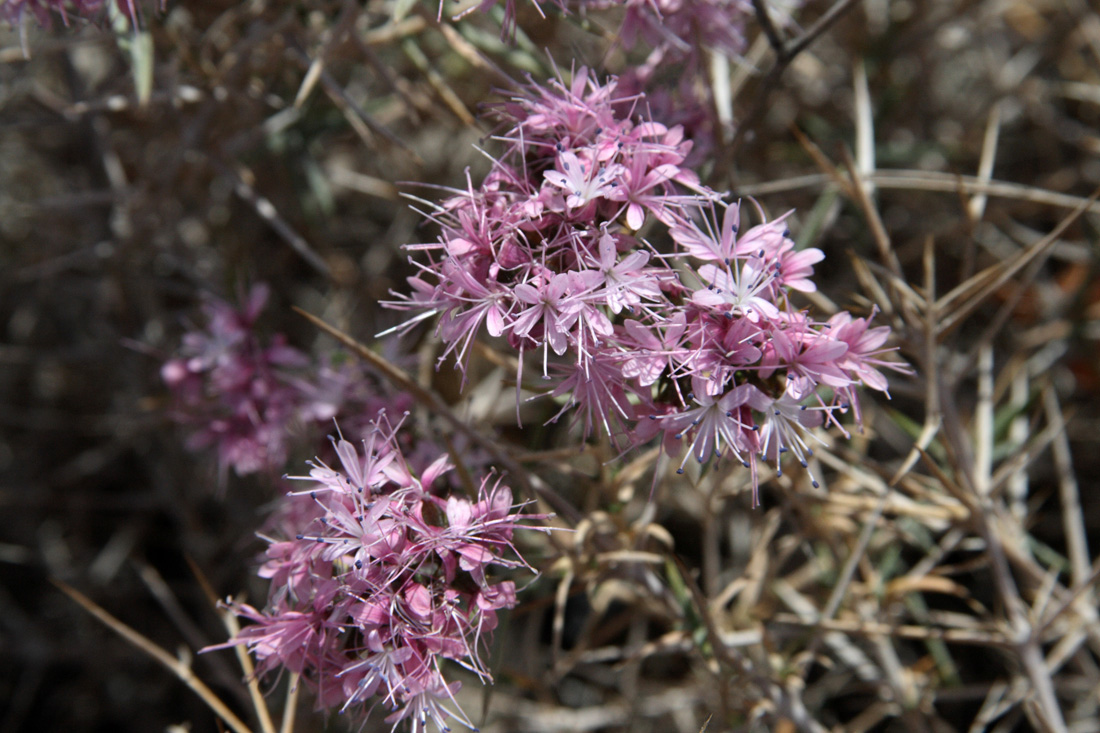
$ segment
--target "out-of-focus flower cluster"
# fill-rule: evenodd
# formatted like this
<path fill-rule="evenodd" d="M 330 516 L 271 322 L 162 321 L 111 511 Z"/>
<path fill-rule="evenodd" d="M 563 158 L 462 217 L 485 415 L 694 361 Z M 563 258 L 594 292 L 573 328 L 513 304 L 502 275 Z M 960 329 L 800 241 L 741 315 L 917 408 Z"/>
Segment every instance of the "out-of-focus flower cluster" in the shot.
<path fill-rule="evenodd" d="M 751 468 L 755 488 L 757 457 L 775 460 L 789 450 L 804 464 L 810 456 L 810 428 L 827 423 L 838 425 L 837 415 L 851 409 L 859 422 L 858 386 L 887 391 L 881 367 L 905 370 L 884 358 L 889 330 L 843 312 L 823 322 L 789 302 L 790 291 L 814 291 L 813 266 L 825 256 L 817 249 L 796 250 L 783 217 L 742 229 L 740 203 L 727 205 L 683 163 L 691 147 L 679 130 L 643 117 L 644 99 L 617 96 L 615 79 L 601 84 L 582 68 L 571 82 L 534 86 L 497 110 L 507 129 L 499 138 L 506 148 L 482 183 L 445 199 L 431 216 L 442 228 L 438 241 L 410 246 L 421 272 L 408 280 L 412 291 L 389 305 L 420 312 L 410 323 L 438 314 L 438 333 L 463 369 L 471 341 L 481 335 L 505 338 L 523 363 L 526 354 L 538 354 L 541 374 L 564 405 L 554 420 L 575 405 L 586 436 L 598 428 L 621 444 L 638 445 L 660 436 L 669 452 L 680 454 L 682 442 L 699 462 L 727 455 Z M 645 237 L 672 242 L 673 252 L 659 253 Z"/>
<path fill-rule="evenodd" d="M 260 575 L 271 580 L 268 604 L 264 610 L 236 603 L 232 610 L 255 623 L 244 628 L 228 645 L 245 644 L 259 660 L 259 673 L 286 667 L 316 689 L 318 706 L 360 712 L 380 702 L 392 712 L 386 722 L 409 721 L 413 732 L 427 731 L 429 722 L 443 732 L 450 717 L 473 727 L 453 698 L 461 683 L 444 679 L 442 660 L 454 660 L 486 682 L 492 681 L 481 654 L 497 622 L 497 611 L 516 605 L 515 582 L 490 578 L 489 568 L 528 568 L 513 545 L 514 531 L 547 516 L 515 513 L 511 491 L 499 482 L 484 478 L 474 500 L 454 496 L 444 499 L 432 493 L 432 486 L 451 468 L 444 453 L 418 475 L 410 469 L 398 445 L 396 434 L 384 415 L 368 431 L 360 449 L 342 437 L 334 443 L 340 469 L 316 461 L 307 477 L 292 477 L 310 484 L 308 489 L 290 493 L 277 521 Z"/>
<path fill-rule="evenodd" d="M 204 302 L 205 324 L 184 334 L 179 355 L 163 364 L 161 375 L 173 394 L 174 406 L 170 414 L 175 420 L 194 429 L 187 443 L 192 450 L 215 449 L 222 475 L 231 467 L 239 476 L 262 471 L 278 473 L 285 468 L 293 434 L 329 429 L 337 415 L 352 435 L 364 431 L 382 410 L 402 412 L 412 406 L 409 395 L 379 389 L 354 360 L 314 359 L 289 345 L 281 333 L 266 340 L 261 337 L 256 325 L 270 294 L 266 285 L 254 286 L 240 309 L 212 297 Z"/>
<path fill-rule="evenodd" d="M 31 14 L 40 25 L 47 28 L 51 26 L 55 15 L 67 26 L 73 18 L 89 21 L 98 21 L 106 12 L 112 2 L 122 17 L 130 19 L 141 18 L 141 11 L 136 0 L 0 0 L 0 20 L 6 21 L 13 27 L 20 27 L 26 14 Z M 159 0 L 155 7 L 164 10 L 164 0 Z"/>
<path fill-rule="evenodd" d="M 0 18 L 15 27 L 19 26 L 25 14 L 29 13 L 34 16 L 38 23 L 43 26 L 49 26 L 51 22 L 53 13 L 57 15 L 68 25 L 70 15 L 86 18 L 99 11 L 104 6 L 104 0 L 0 0 Z"/>
<path fill-rule="evenodd" d="M 654 51 L 646 66 L 654 67 L 659 63 L 693 58 L 704 49 L 716 51 L 733 58 L 739 57 L 746 49 L 745 24 L 754 12 L 750 0 L 626 0 L 620 3 L 613 0 L 580 0 L 579 5 L 587 9 L 602 9 L 622 7 L 625 12 L 618 36 L 625 47 L 631 49 L 640 39 Z"/>
<path fill-rule="evenodd" d="M 719 128 L 728 126 L 730 121 L 720 122 L 710 85 L 701 82 L 714 73 L 713 61 L 723 57 L 725 63 L 743 63 L 750 31 L 756 19 L 756 10 L 751 0 L 552 0 L 548 3 L 532 0 L 539 13 L 545 15 L 544 5 L 552 6 L 565 15 L 579 17 L 595 15 L 601 24 L 616 23 L 620 26 L 611 35 L 631 59 L 622 69 L 619 87 L 646 92 L 649 108 L 668 124 L 681 124 L 685 137 L 696 142 L 696 158 L 700 159 L 723 135 Z M 763 4 L 773 25 L 783 28 L 794 24 L 790 13 L 801 5 L 801 0 L 766 0 Z M 504 0 L 502 35 L 513 37 L 516 26 L 516 0 Z M 480 4 L 467 9 L 455 19 L 475 9 L 485 11 L 498 4 L 500 0 L 483 0 Z"/>

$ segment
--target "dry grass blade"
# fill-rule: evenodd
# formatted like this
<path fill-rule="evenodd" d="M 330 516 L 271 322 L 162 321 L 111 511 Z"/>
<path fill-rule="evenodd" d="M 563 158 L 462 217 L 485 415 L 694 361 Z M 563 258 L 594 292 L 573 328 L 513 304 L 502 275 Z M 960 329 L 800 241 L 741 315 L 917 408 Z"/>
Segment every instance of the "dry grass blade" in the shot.
<path fill-rule="evenodd" d="M 853 72 L 856 138 L 856 162 L 859 175 L 859 183 L 866 191 L 869 196 L 874 194 L 874 184 L 871 180 L 876 168 L 874 129 L 874 121 L 865 63 L 863 59 L 858 59 Z"/>
<path fill-rule="evenodd" d="M 1061 601 L 1052 611 L 1048 611 L 1036 629 L 1038 635 L 1043 636 L 1050 628 L 1059 619 L 1084 596 L 1090 594 L 1095 590 L 1095 586 L 1100 579 L 1100 560 L 1098 560 L 1089 576 L 1074 588 L 1073 592 Z"/>
<path fill-rule="evenodd" d="M 263 733 L 274 733 L 274 726 L 271 715 L 259 683 L 252 660 L 246 648 L 242 645 L 235 645 L 234 650 L 244 676 L 251 702 L 259 720 Z M 219 598 L 205 574 L 190 556 L 185 557 L 190 569 L 211 606 L 216 609 L 219 607 Z M 236 616 L 227 609 L 221 609 L 219 615 L 231 639 L 241 631 Z"/>
<path fill-rule="evenodd" d="M 147 563 L 138 561 L 137 566 L 140 578 L 192 649 L 200 649 L 207 646 L 211 643 L 184 610 L 168 584 L 156 569 Z M 237 697 L 242 704 L 249 704 L 249 699 L 239 687 L 240 678 L 237 672 L 222 657 L 211 658 L 214 669 L 214 680 L 236 693 L 240 693 Z M 269 729 L 263 725 L 264 720 L 269 718 L 266 707 L 263 703 L 262 694 L 258 700 L 254 693 L 251 702 L 256 708 L 264 733 L 270 733 Z M 207 595 L 211 609 L 216 607 L 217 602 L 212 593 Z M 246 679 L 252 673 L 250 659 L 249 666 L 245 669 Z M 200 584 L 205 584 L 206 578 L 199 576 Z M 187 558 L 196 573 L 198 568 Z"/>
<path fill-rule="evenodd" d="M 379 136 L 407 155 L 415 165 L 422 166 L 423 162 L 404 140 L 365 112 L 323 67 L 318 67 L 317 75 L 324 88 L 326 94 L 341 112 L 352 128 L 370 149 L 377 147 L 371 135 Z M 307 74 L 314 69 L 315 65 L 301 49 L 295 49 L 295 53 L 300 63 L 307 67 Z"/>
<path fill-rule="evenodd" d="M 1044 660 L 1039 640 L 1028 620 L 1025 607 L 1009 564 L 1009 553 L 1003 536 L 997 531 L 996 514 L 989 497 L 972 494 L 955 483 L 930 455 L 922 451 L 925 464 L 937 477 L 943 486 L 972 509 L 971 521 L 985 545 L 985 550 L 989 558 L 992 577 L 1006 616 L 1016 654 L 1030 682 L 1035 705 L 1027 708 L 1040 723 L 1056 733 L 1061 733 L 1067 730 L 1053 685 L 1053 681 Z"/>
<path fill-rule="evenodd" d="M 288 690 L 283 712 L 282 724 L 280 727 L 280 733 L 292 733 L 295 726 L 298 698 L 301 687 L 300 682 L 300 675 L 295 672 L 290 675 L 288 682 Z"/>
<path fill-rule="evenodd" d="M 410 39 L 401 44 L 406 55 L 423 74 L 449 110 L 464 124 L 470 127 L 476 127 L 476 118 L 467 108 L 461 98 L 451 87 L 443 76 L 432 66 L 430 61 L 416 42 Z"/>
<path fill-rule="evenodd" d="M 309 65 L 307 72 L 302 81 L 293 103 L 293 108 L 300 109 L 308 98 L 322 74 L 328 55 L 335 44 L 339 43 L 353 26 L 358 15 L 355 11 L 356 7 L 354 3 L 344 2 L 342 10 L 336 22 L 324 30 L 321 36 L 321 48 Z"/>
<path fill-rule="evenodd" d="M 1072 581 L 1075 586 L 1083 585 L 1090 571 L 1088 542 L 1078 483 L 1073 471 L 1069 440 L 1064 429 L 1058 431 L 1053 435 L 1052 451 L 1059 480 L 1059 496 L 1063 514 L 1063 525 L 1066 541 Z M 1064 427 L 1065 423 L 1057 397 L 1052 387 L 1048 386 L 1043 391 L 1043 407 L 1050 425 Z"/>
<path fill-rule="evenodd" d="M 1021 252 L 1011 261 L 994 265 L 976 274 L 937 301 L 937 308 L 943 313 L 937 328 L 937 335 L 941 338 L 963 322 L 975 309 L 1017 273 L 1034 261 L 1047 254 L 1050 248 L 1073 223 L 1077 221 L 1100 197 L 1099 188 L 1069 215 L 1063 218 L 1051 232 L 1027 249 Z M 946 309 L 958 301 L 963 301 L 950 310 Z"/>
<path fill-rule="evenodd" d="M 984 194 L 988 196 L 1051 206 L 1064 209 L 1074 209 L 1088 199 L 1015 182 L 992 180 L 986 183 L 976 177 L 936 171 L 879 168 L 871 177 L 871 181 L 880 189 L 910 190 L 949 193 L 956 196 L 961 192 L 965 194 Z M 836 182 L 835 175 L 831 172 L 811 174 L 761 183 L 751 183 L 738 186 L 738 191 L 747 196 L 762 196 L 808 188 L 820 188 Z M 1100 213 L 1100 205 L 1094 202 L 1088 206 L 1089 213 Z"/>
<path fill-rule="evenodd" d="M 236 733 L 252 733 L 251 729 L 242 721 L 200 680 L 194 675 L 189 665 L 174 657 L 152 641 L 115 617 L 74 588 L 55 578 L 50 579 L 54 585 L 107 627 L 155 660 L 174 674 L 200 697 L 209 708 Z"/>
<path fill-rule="evenodd" d="M 792 126 L 790 131 L 802 148 L 807 153 L 822 172 L 821 175 L 813 176 L 814 181 L 827 182 L 836 186 L 850 198 L 854 198 L 853 184 L 850 178 L 844 176 L 840 171 L 811 139 L 797 127 Z M 739 189 L 747 195 L 760 195 L 759 187 L 746 186 Z"/>
<path fill-rule="evenodd" d="M 419 16 L 412 16 L 395 23 L 390 23 L 363 33 L 363 42 L 372 46 L 383 46 L 418 34 L 426 30 L 429 26 L 425 19 Z"/>
<path fill-rule="evenodd" d="M 775 50 L 776 62 L 762 83 L 763 92 L 758 95 L 752 108 L 743 117 L 728 148 L 728 155 L 732 158 L 745 140 L 745 133 L 754 129 L 766 108 L 769 95 L 773 89 L 777 87 L 780 79 L 793 60 L 820 37 L 824 33 L 854 4 L 854 0 L 838 0 L 808 29 L 802 34 L 788 43 L 779 45 Z M 775 33 L 769 40 L 773 44 L 780 41 Z"/>
<path fill-rule="evenodd" d="M 682 579 L 691 596 L 697 612 L 703 621 L 707 637 L 720 662 L 729 669 L 744 675 L 756 685 L 775 707 L 776 713 L 790 721 L 800 730 L 810 733 L 826 733 L 826 728 L 809 714 L 800 696 L 800 686 L 792 685 L 785 688 L 773 680 L 756 673 L 748 660 L 734 653 L 725 643 L 710 610 L 706 598 L 696 582 L 692 574 L 679 557 L 674 557 L 675 563 Z"/>
<path fill-rule="evenodd" d="M 991 108 L 987 124 L 979 165 L 977 180 L 984 186 L 988 186 L 991 180 L 1001 123 L 1001 104 L 997 103 Z M 982 190 L 973 196 L 968 205 L 968 213 L 972 221 L 978 221 L 982 219 L 988 199 L 988 193 Z"/>
<path fill-rule="evenodd" d="M 993 390 L 994 386 L 993 367 L 993 351 L 988 345 L 984 345 L 978 350 L 977 401 L 975 412 L 974 431 L 975 453 L 974 468 L 971 482 L 979 495 L 987 496 L 990 491 L 995 444 L 994 427 L 994 411 Z"/>
<path fill-rule="evenodd" d="M 396 203 L 401 200 L 399 192 L 395 185 L 383 179 L 365 174 L 342 167 L 334 166 L 328 172 L 334 185 L 338 186 L 384 200 Z"/>
<path fill-rule="evenodd" d="M 463 36 L 451 25 L 447 23 L 441 23 L 436 26 L 455 52 L 467 61 L 475 68 L 491 73 L 502 83 L 510 87 L 515 86 L 515 80 L 489 59 Z M 422 13 L 427 11 L 421 8 Z"/>
<path fill-rule="evenodd" d="M 896 254 L 893 249 L 889 235 L 876 206 L 871 198 L 867 187 L 859 176 L 857 165 L 852 159 L 847 149 L 842 148 L 845 166 L 848 170 L 850 175 L 856 182 L 849 190 L 855 201 L 863 213 L 871 229 L 871 233 L 877 247 L 881 261 L 899 281 L 903 280 L 902 270 Z"/>
<path fill-rule="evenodd" d="M 885 636 L 922 641 L 939 640 L 965 645 L 1007 648 L 1010 644 L 1002 632 L 990 630 L 955 628 L 939 628 L 925 625 L 877 623 L 863 619 L 817 619 L 805 618 L 797 614 L 780 612 L 774 615 L 773 621 L 778 624 L 795 626 L 810 629 L 819 629 L 828 633 L 842 633 L 860 637 Z"/>

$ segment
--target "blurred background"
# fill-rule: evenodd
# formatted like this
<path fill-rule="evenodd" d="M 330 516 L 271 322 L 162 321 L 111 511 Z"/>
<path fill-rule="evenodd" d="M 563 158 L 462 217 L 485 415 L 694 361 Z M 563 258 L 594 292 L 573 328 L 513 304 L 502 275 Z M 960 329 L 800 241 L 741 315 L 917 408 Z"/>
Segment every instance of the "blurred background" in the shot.
<path fill-rule="evenodd" d="M 1100 730 L 1100 626 L 1095 597 L 1100 520 L 1099 205 L 1086 200 L 1100 184 L 1100 14 L 1084 0 L 815 0 L 770 9 L 790 57 L 778 52 L 746 3 L 743 54 L 695 72 L 708 112 L 692 126 L 703 182 L 758 201 L 773 216 L 795 208 L 790 228 L 801 245 L 823 249 L 814 308 L 878 309 L 917 376 L 892 378 L 892 400 L 867 398 L 868 431 L 823 452 L 824 491 L 794 472 L 768 481 L 754 509 L 739 478 L 668 479 L 655 506 L 646 506 L 653 473 L 638 462 L 635 485 L 607 479 L 598 451 L 579 452 L 568 430 L 508 435 L 518 450 L 546 452 L 524 463 L 558 489 L 587 517 L 564 559 L 544 548 L 528 558 L 544 572 L 493 640 L 497 684 L 489 694 L 468 683 L 463 706 L 487 731 L 922 730 Z M 170 673 L 107 629 L 49 582 L 64 580 L 174 655 L 192 656 L 195 672 L 247 720 L 251 707 L 232 653 L 194 654 L 227 634 L 191 563 L 219 597 L 245 592 L 258 604 L 267 592 L 254 571 L 264 543 L 256 537 L 277 475 L 220 476 L 215 457 L 188 449 L 160 371 L 211 295 L 238 304 L 253 283 L 269 283 L 272 296 L 256 328 L 311 353 L 334 346 L 290 306 L 314 313 L 366 343 L 399 317 L 377 306 L 412 273 L 401 245 L 435 238 L 401 192 L 437 201 L 440 187 L 462 187 L 486 172 L 492 122 L 478 116 L 486 104 L 507 98 L 527 74 L 542 80 L 582 65 L 622 75 L 646 56 L 616 39 L 617 8 L 569 13 L 519 2 L 516 38 L 501 40 L 502 7 L 439 21 L 435 3 L 248 0 L 143 6 L 139 33 L 102 15 L 0 32 L 0 732 L 218 730 L 214 715 Z M 458 402 L 456 378 L 448 367 L 434 374 L 430 331 L 389 354 L 429 387 Z M 668 564 L 651 574 L 599 559 L 610 548 L 667 552 Z M 345 730 L 341 716 L 316 714 L 304 693 L 296 730 Z M 677 82 L 656 74 L 653 111 L 674 110 Z M 288 466 L 312 456 L 317 436 L 299 435 Z M 1063 720 L 1051 720 L 1035 675 L 1048 684 Z M 389 730 L 378 711 L 361 730 Z M 512 413 L 485 418 L 503 431 Z M 284 689 L 267 680 L 275 709 Z M 555 640 L 555 608 L 566 629 Z"/>

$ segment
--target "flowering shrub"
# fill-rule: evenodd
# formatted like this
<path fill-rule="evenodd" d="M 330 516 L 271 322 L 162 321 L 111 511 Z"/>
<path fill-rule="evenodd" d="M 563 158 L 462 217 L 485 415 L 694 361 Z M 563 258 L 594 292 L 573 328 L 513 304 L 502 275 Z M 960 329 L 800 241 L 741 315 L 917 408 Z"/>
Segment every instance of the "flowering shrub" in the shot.
<path fill-rule="evenodd" d="M 271 580 L 268 604 L 263 612 L 243 603 L 231 606 L 238 615 L 253 621 L 230 644 L 245 644 L 258 659 L 260 673 L 285 666 L 316 689 L 318 706 L 362 710 L 378 701 L 393 711 L 386 722 L 410 721 L 412 731 L 425 731 L 429 721 L 441 731 L 451 716 L 473 728 L 453 698 L 461 683 L 444 680 L 442 660 L 456 660 L 486 683 L 492 678 L 480 655 L 488 635 L 497 626 L 497 610 L 516 605 L 514 581 L 491 579 L 488 569 L 527 567 L 512 544 L 513 533 L 523 519 L 546 519 L 545 515 L 513 514 L 512 492 L 498 481 L 483 479 L 475 501 L 454 496 L 444 499 L 431 493 L 432 485 L 451 468 L 443 454 L 418 476 L 408 466 L 384 415 L 363 440 L 363 452 L 342 437 L 333 443 L 341 465 L 339 471 L 318 461 L 307 476 L 293 478 L 313 484 L 307 489 L 289 494 L 278 520 L 280 538 L 272 538 L 260 575 Z"/>
<path fill-rule="evenodd" d="M 856 405 L 859 385 L 886 392 L 881 367 L 905 370 L 883 358 L 889 330 L 843 313 L 819 322 L 790 302 L 791 291 L 813 292 L 813 265 L 825 257 L 818 249 L 796 250 L 783 217 L 741 230 L 741 204 L 727 205 L 683 163 L 691 148 L 677 127 L 669 128 L 640 114 L 641 96 L 617 97 L 615 79 L 600 83 L 581 68 L 570 85 L 534 86 L 496 111 L 508 129 L 499 137 L 506 149 L 480 186 L 456 192 L 430 216 L 442 229 L 437 241 L 408 247 L 425 258 L 407 293 L 389 305 L 420 312 L 409 323 L 438 314 L 437 332 L 463 370 L 471 340 L 481 334 L 505 338 L 519 356 L 521 384 L 524 355 L 537 353 L 549 393 L 565 402 L 555 419 L 575 405 L 586 438 L 597 429 L 628 447 L 660 436 L 671 454 L 684 442 L 699 463 L 729 455 L 751 469 L 755 492 L 758 456 L 775 460 L 790 450 L 804 466 L 810 454 L 811 427 L 838 423 L 837 415 Z M 670 241 L 673 251 L 662 254 L 642 234 Z M 566 363 L 551 362 L 551 354 L 570 357 Z"/>

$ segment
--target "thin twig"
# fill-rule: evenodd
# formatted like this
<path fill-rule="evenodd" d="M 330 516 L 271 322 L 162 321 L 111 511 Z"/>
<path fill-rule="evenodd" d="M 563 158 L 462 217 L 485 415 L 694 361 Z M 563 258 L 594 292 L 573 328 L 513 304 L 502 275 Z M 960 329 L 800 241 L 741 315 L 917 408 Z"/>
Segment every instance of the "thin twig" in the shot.
<path fill-rule="evenodd" d="M 754 130 L 765 110 L 772 91 L 776 88 L 781 77 L 795 57 L 804 50 L 837 21 L 846 10 L 854 4 L 854 0 L 839 0 L 804 33 L 787 44 L 783 44 L 776 52 L 776 62 L 761 84 L 761 90 L 752 107 L 738 126 L 726 152 L 727 156 L 732 159 L 746 138 L 746 133 L 750 130 Z"/>
<path fill-rule="evenodd" d="M 967 194 L 984 194 L 991 197 L 1017 200 L 1068 209 L 1074 209 L 1087 199 L 1010 181 L 993 180 L 985 182 L 976 177 L 936 171 L 926 171 L 907 169 L 879 169 L 868 179 L 881 189 L 916 190 L 949 193 L 957 196 L 960 191 Z M 821 188 L 837 182 L 835 172 L 804 175 L 760 183 L 750 183 L 737 186 L 737 191 L 740 195 L 757 197 L 803 189 Z M 1094 203 L 1089 206 L 1090 213 L 1100 213 L 1100 204 Z"/>
<path fill-rule="evenodd" d="M 318 272 L 331 280 L 333 275 L 330 266 L 288 222 L 281 216 L 273 203 L 257 192 L 255 188 L 245 180 L 241 173 L 212 157 L 215 167 L 222 173 L 233 181 L 236 194 L 242 199 L 251 205 L 259 216 L 270 225 L 283 240 L 306 262 Z"/>
<path fill-rule="evenodd" d="M 944 312 L 941 321 L 937 326 L 938 335 L 941 339 L 965 320 L 982 302 L 1024 268 L 1036 261 L 1044 259 L 1049 253 L 1050 248 L 1058 241 L 1062 234 L 1100 198 L 1100 188 L 1096 188 L 1092 195 L 1061 220 L 1053 230 L 1026 250 L 1021 251 L 1013 260 L 995 265 L 980 272 L 958 286 L 938 301 L 938 308 L 943 309 L 957 301 L 962 301 L 949 312 Z M 992 331 L 991 327 L 987 332 L 987 339 Z"/>
<path fill-rule="evenodd" d="M 157 644 L 118 619 L 71 586 L 55 578 L 49 581 L 103 624 L 166 668 L 197 694 L 210 709 L 236 733 L 252 733 L 251 729 L 232 712 L 201 680 L 196 677 L 188 664 L 174 657 Z"/>
<path fill-rule="evenodd" d="M 468 437 L 491 454 L 530 495 L 542 498 L 557 512 L 575 525 L 583 516 L 574 506 L 541 481 L 532 481 L 516 460 L 503 448 L 498 440 L 484 435 L 468 425 L 434 392 L 423 387 L 402 370 L 349 335 L 330 325 L 320 318 L 298 307 L 292 309 L 352 350 L 379 374 L 399 388 L 407 392 L 433 413 L 443 418 L 452 428 Z"/>
<path fill-rule="evenodd" d="M 757 19 L 774 52 L 780 58 L 785 52 L 784 41 L 781 39 L 767 8 L 766 0 L 753 0 L 753 5 Z"/>
<path fill-rule="evenodd" d="M 777 713 L 792 721 L 800 730 L 810 733 L 826 733 L 826 729 L 809 714 L 799 696 L 791 689 L 784 687 L 769 677 L 756 673 L 747 659 L 739 655 L 735 655 L 723 640 L 705 597 L 695 580 L 693 575 L 677 555 L 673 558 L 680 575 L 691 595 L 697 612 L 703 621 L 709 642 L 722 663 L 728 668 L 739 672 L 752 680 L 771 701 L 775 705 Z"/>

